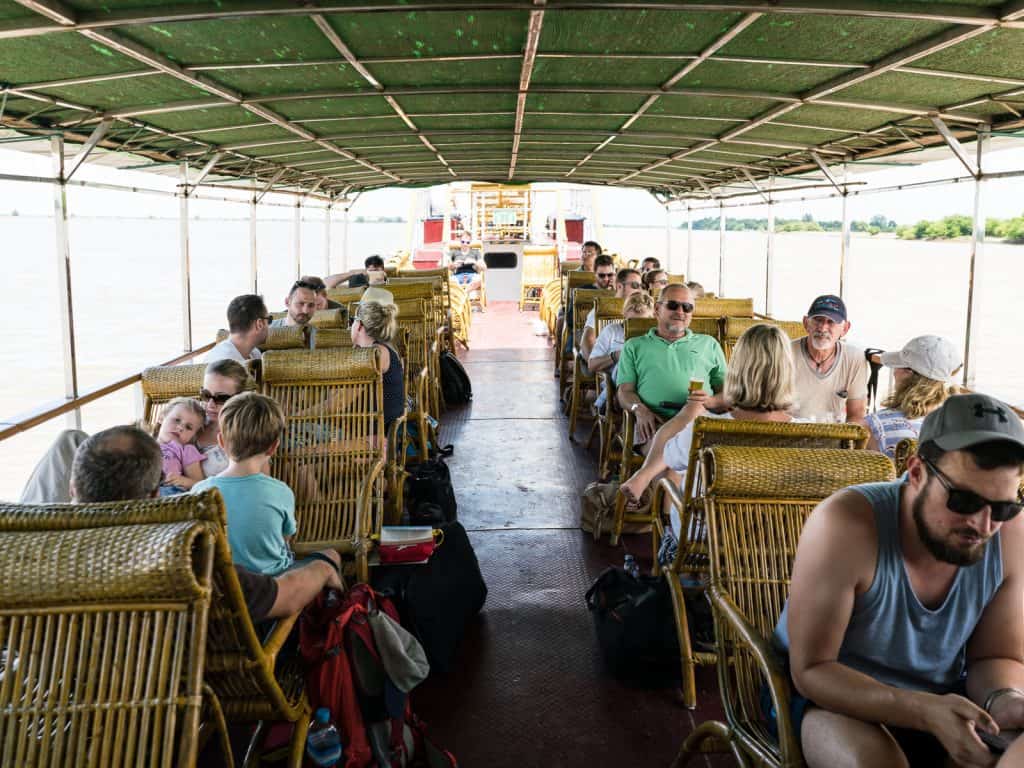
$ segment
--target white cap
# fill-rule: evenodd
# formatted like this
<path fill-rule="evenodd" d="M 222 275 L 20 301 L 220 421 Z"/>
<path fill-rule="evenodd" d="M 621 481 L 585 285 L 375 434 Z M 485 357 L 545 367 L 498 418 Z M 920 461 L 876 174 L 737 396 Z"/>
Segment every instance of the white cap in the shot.
<path fill-rule="evenodd" d="M 926 335 L 913 338 L 907 342 L 901 350 L 886 352 L 879 356 L 884 365 L 895 368 L 908 368 L 929 379 L 946 382 L 951 380 L 955 371 L 960 368 L 962 363 L 960 355 L 954 344 L 944 337 L 933 335 Z"/>

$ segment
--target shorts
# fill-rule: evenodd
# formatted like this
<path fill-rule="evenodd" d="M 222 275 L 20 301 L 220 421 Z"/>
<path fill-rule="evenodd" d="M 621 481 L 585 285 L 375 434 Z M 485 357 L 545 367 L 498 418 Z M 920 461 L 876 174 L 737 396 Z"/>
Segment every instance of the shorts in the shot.
<path fill-rule="evenodd" d="M 929 768 L 945 765 L 948 755 L 941 743 L 935 736 L 927 732 L 885 725 L 883 726 L 895 740 L 906 757 L 911 768 Z M 809 707 L 816 706 L 812 701 L 798 693 L 790 677 L 790 716 L 797 739 L 801 739 L 802 721 Z M 767 686 L 763 684 L 760 694 L 761 711 L 769 731 L 774 737 L 778 738 L 777 715 Z M 784 662 L 784 668 L 788 673 L 788 664 Z"/>
<path fill-rule="evenodd" d="M 159 497 L 166 497 L 183 494 L 188 492 L 188 490 L 180 487 L 167 485 L 161 485 L 159 488 Z"/>
<path fill-rule="evenodd" d="M 475 280 L 477 276 L 476 271 L 471 273 L 459 273 L 454 276 L 456 281 L 461 285 L 467 285 L 471 283 Z"/>

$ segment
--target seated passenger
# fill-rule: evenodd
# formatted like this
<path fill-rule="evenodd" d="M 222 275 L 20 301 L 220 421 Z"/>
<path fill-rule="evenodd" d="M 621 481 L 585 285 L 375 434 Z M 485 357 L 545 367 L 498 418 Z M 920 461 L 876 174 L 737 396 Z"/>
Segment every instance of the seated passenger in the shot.
<path fill-rule="evenodd" d="M 70 470 L 71 501 L 78 503 L 98 503 L 151 498 L 157 496 L 162 470 L 162 456 L 157 441 L 136 427 L 120 426 L 102 431 L 84 440 L 75 454 Z M 255 625 L 269 619 L 292 616 L 314 599 L 325 588 L 343 588 L 340 576 L 340 556 L 335 550 L 323 550 L 280 576 L 273 577 L 257 574 L 235 565 L 246 606 Z M 40 498 L 34 503 L 55 503 L 63 500 L 58 498 Z"/>
<path fill-rule="evenodd" d="M 385 437 L 388 433 L 391 425 L 405 410 L 404 393 L 404 366 L 400 355 L 390 343 L 398 330 L 398 309 L 390 292 L 379 288 L 368 288 L 358 306 L 350 331 L 353 345 L 362 348 L 376 347 L 381 353 L 381 366 L 383 373 L 383 412 Z"/>
<path fill-rule="evenodd" d="M 642 275 L 643 288 L 653 297 L 657 298 L 662 290 L 669 284 L 669 277 L 667 271 L 660 269 L 653 269 Z M 695 297 L 700 299 L 700 296 Z"/>
<path fill-rule="evenodd" d="M 852 325 L 847 321 L 847 310 L 842 298 L 832 295 L 821 295 L 814 300 L 802 322 L 808 335 L 792 342 L 795 371 L 796 400 L 794 413 L 811 421 L 828 422 L 863 422 L 866 410 L 868 367 L 863 350 L 841 341 Z"/>
<path fill-rule="evenodd" d="M 699 282 L 693 281 L 689 281 L 685 284 L 692 292 L 695 299 L 704 298 L 706 293 L 704 287 Z"/>
<path fill-rule="evenodd" d="M 642 260 L 640 267 L 640 272 L 642 276 L 653 270 L 660 270 L 661 267 L 659 259 L 652 257 L 647 257 Z"/>
<path fill-rule="evenodd" d="M 593 346 L 588 362 L 588 367 L 594 374 L 610 369 L 613 382 L 617 382 L 617 365 L 625 339 L 624 321 L 615 321 L 606 325 L 598 336 Z M 654 298 L 640 290 L 631 294 L 623 303 L 623 319 L 654 317 Z M 604 406 L 607 394 L 602 382 L 601 392 L 594 404 L 598 410 Z"/>
<path fill-rule="evenodd" d="M 347 286 L 351 288 L 368 286 L 386 282 L 385 261 L 380 255 L 370 255 L 364 261 L 364 268 L 349 271 L 328 276 L 324 281 L 326 288 L 330 289 L 347 282 Z"/>
<path fill-rule="evenodd" d="M 793 686 L 790 705 L 797 737 L 809 768 L 840 765 L 891 766 L 994 765 L 996 759 L 975 732 L 1024 728 L 1024 527 L 1011 521 L 1021 510 L 1019 488 L 1024 460 L 1024 426 L 1008 405 L 982 394 L 952 396 L 923 420 L 918 454 L 909 459 L 907 476 L 897 481 L 865 484 L 839 491 L 818 505 L 805 524 L 797 547 L 789 598 L 775 629 L 773 641 L 787 663 Z"/>
<path fill-rule="evenodd" d="M 335 309 L 343 308 L 341 303 L 331 300 L 327 296 L 327 287 L 324 280 L 316 276 L 300 276 L 299 281 L 312 285 L 316 294 L 316 310 Z"/>
<path fill-rule="evenodd" d="M 953 374 L 961 365 L 959 353 L 950 341 L 940 336 L 927 335 L 911 339 L 901 350 L 882 353 L 880 362 L 892 368 L 895 387 L 883 403 L 883 410 L 867 415 L 864 422 L 870 432 L 868 449 L 884 452 L 890 459 L 894 458 L 896 445 L 905 438 L 916 439 L 925 416 L 943 403 L 948 397 L 957 393 L 957 389 L 950 384 Z"/>
<path fill-rule="evenodd" d="M 573 332 L 574 301 L 575 290 L 581 289 L 586 290 L 613 290 L 616 272 L 613 259 L 609 256 L 601 254 L 594 259 L 595 283 L 578 286 L 568 298 L 565 316 L 569 325 L 565 353 L 571 356 L 573 348 L 580 342 Z"/>
<path fill-rule="evenodd" d="M 625 300 L 635 293 L 642 290 L 642 285 L 640 273 L 633 269 L 623 268 L 616 273 L 614 286 L 615 296 Z M 596 338 L 596 307 L 590 310 L 586 316 L 580 342 L 580 350 L 585 360 L 590 357 Z"/>
<path fill-rule="evenodd" d="M 725 356 L 715 337 L 695 333 L 689 329 L 695 307 L 692 291 L 684 285 L 673 284 L 664 289 L 655 304 L 656 327 L 643 336 L 628 340 L 623 348 L 619 365 L 617 394 L 621 408 L 633 413 L 636 421 L 635 444 L 644 445 L 653 437 L 659 425 L 676 413 L 688 400 L 691 380 L 702 384 L 702 388 L 717 393 L 723 388 L 726 372 Z"/>
<path fill-rule="evenodd" d="M 163 459 L 163 480 L 160 487 L 160 496 L 168 496 L 183 493 L 205 478 L 200 463 L 205 459 L 196 444 L 196 439 L 204 424 L 206 412 L 198 400 L 179 396 L 166 404 L 157 437 Z"/>
<path fill-rule="evenodd" d="M 481 251 L 474 253 L 467 242 L 461 245 L 460 252 L 452 254 L 448 268 L 456 282 L 465 287 L 467 294 L 480 289 L 482 285 L 482 275 L 486 268 Z"/>
<path fill-rule="evenodd" d="M 202 470 L 205 477 L 210 477 L 218 474 L 228 467 L 229 459 L 219 443 L 219 415 L 222 408 L 231 398 L 243 391 L 250 382 L 250 376 L 245 367 L 233 360 L 225 359 L 208 364 L 204 373 L 203 384 L 198 397 L 205 407 L 205 423 L 196 440 L 196 444 L 203 456 Z"/>
<path fill-rule="evenodd" d="M 258 347 L 266 341 L 269 326 L 272 320 L 261 295 L 243 295 L 234 298 L 229 304 L 227 314 L 229 336 L 211 349 L 205 360 L 208 364 L 225 359 L 233 360 L 241 364 L 262 357 Z"/>
<path fill-rule="evenodd" d="M 229 458 L 229 466 L 219 475 L 193 485 L 193 493 L 217 487 L 223 496 L 228 522 L 228 537 L 234 562 L 252 571 L 269 575 L 278 575 L 292 565 L 293 557 L 288 541 L 296 532 L 294 493 L 286 484 L 265 474 L 264 469 L 277 449 L 285 426 L 285 417 L 279 404 L 269 397 L 251 392 L 233 397 L 223 408 L 220 415 L 220 440 Z"/>
<path fill-rule="evenodd" d="M 586 241 L 581 248 L 581 260 L 579 266 L 573 271 L 596 271 L 595 259 L 602 255 L 602 248 L 596 241 Z M 555 345 L 558 346 L 563 332 L 567 307 L 560 307 L 556 318 L 555 333 Z M 567 352 L 571 352 L 571 343 L 567 348 Z M 571 296 L 567 298 L 567 303 L 571 302 Z M 614 267 L 614 259 L 609 263 Z M 555 376 L 559 375 L 557 368 Z"/>
<path fill-rule="evenodd" d="M 693 423 L 698 416 L 765 422 L 801 421 L 792 417 L 789 411 L 793 401 L 793 366 L 788 337 L 779 327 L 766 324 L 756 324 L 745 331 L 738 339 L 731 358 L 724 386 L 724 398 L 732 409 L 719 415 L 706 411 L 707 391 L 692 392 L 685 407 L 658 429 L 642 467 L 621 485 L 621 489 L 628 500 L 637 501 L 648 487 L 668 471 L 675 484 L 681 484 L 688 467 L 693 434 Z M 678 517 L 673 515 L 673 527 L 678 537 Z"/>

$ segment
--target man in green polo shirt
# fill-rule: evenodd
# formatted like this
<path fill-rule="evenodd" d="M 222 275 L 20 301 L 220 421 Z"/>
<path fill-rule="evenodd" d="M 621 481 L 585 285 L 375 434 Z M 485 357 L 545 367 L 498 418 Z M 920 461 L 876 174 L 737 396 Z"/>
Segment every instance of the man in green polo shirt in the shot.
<path fill-rule="evenodd" d="M 653 436 L 659 424 L 674 415 L 675 409 L 660 406 L 664 401 L 680 405 L 687 401 L 691 379 L 700 380 L 704 391 L 720 392 L 724 384 L 726 369 L 724 353 L 716 339 L 711 336 L 693 333 L 688 328 L 692 319 L 695 300 L 691 290 L 683 284 L 672 284 L 665 287 L 655 305 L 657 324 L 646 335 L 628 340 L 622 349 L 618 371 L 618 399 L 623 409 L 633 413 L 636 421 L 636 444 L 644 444 Z"/>

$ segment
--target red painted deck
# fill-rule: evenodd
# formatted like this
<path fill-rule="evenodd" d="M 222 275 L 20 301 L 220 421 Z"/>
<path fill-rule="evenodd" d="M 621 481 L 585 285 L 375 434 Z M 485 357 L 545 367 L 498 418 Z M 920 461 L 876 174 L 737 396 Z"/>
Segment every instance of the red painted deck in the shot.
<path fill-rule="evenodd" d="M 673 684 L 660 689 L 633 688 L 605 673 L 583 593 L 607 565 L 620 565 L 627 550 L 649 561 L 647 537 L 636 537 L 615 549 L 578 529 L 580 493 L 594 477 L 595 458 L 567 437 L 567 421 L 561 411 L 551 349 L 545 337 L 536 335 L 537 312 L 519 313 L 513 303 L 492 303 L 486 313 L 474 313 L 470 350 L 460 355 L 473 382 L 473 404 L 443 416 L 443 442 L 453 442 L 457 450 L 449 461 L 459 505 L 459 519 L 469 531 L 490 591 L 485 609 L 462 643 L 459 668 L 444 676 L 432 676 L 414 695 L 414 705 L 440 743 L 453 751 L 463 767 L 518 768 L 591 768 L 670 765 L 685 735 L 704 719 L 721 716 L 714 668 L 701 670 L 697 681 L 701 692 L 698 710 L 691 713 L 676 703 Z M 732 765 L 731 760 L 719 756 L 695 761 L 694 765 Z"/>

